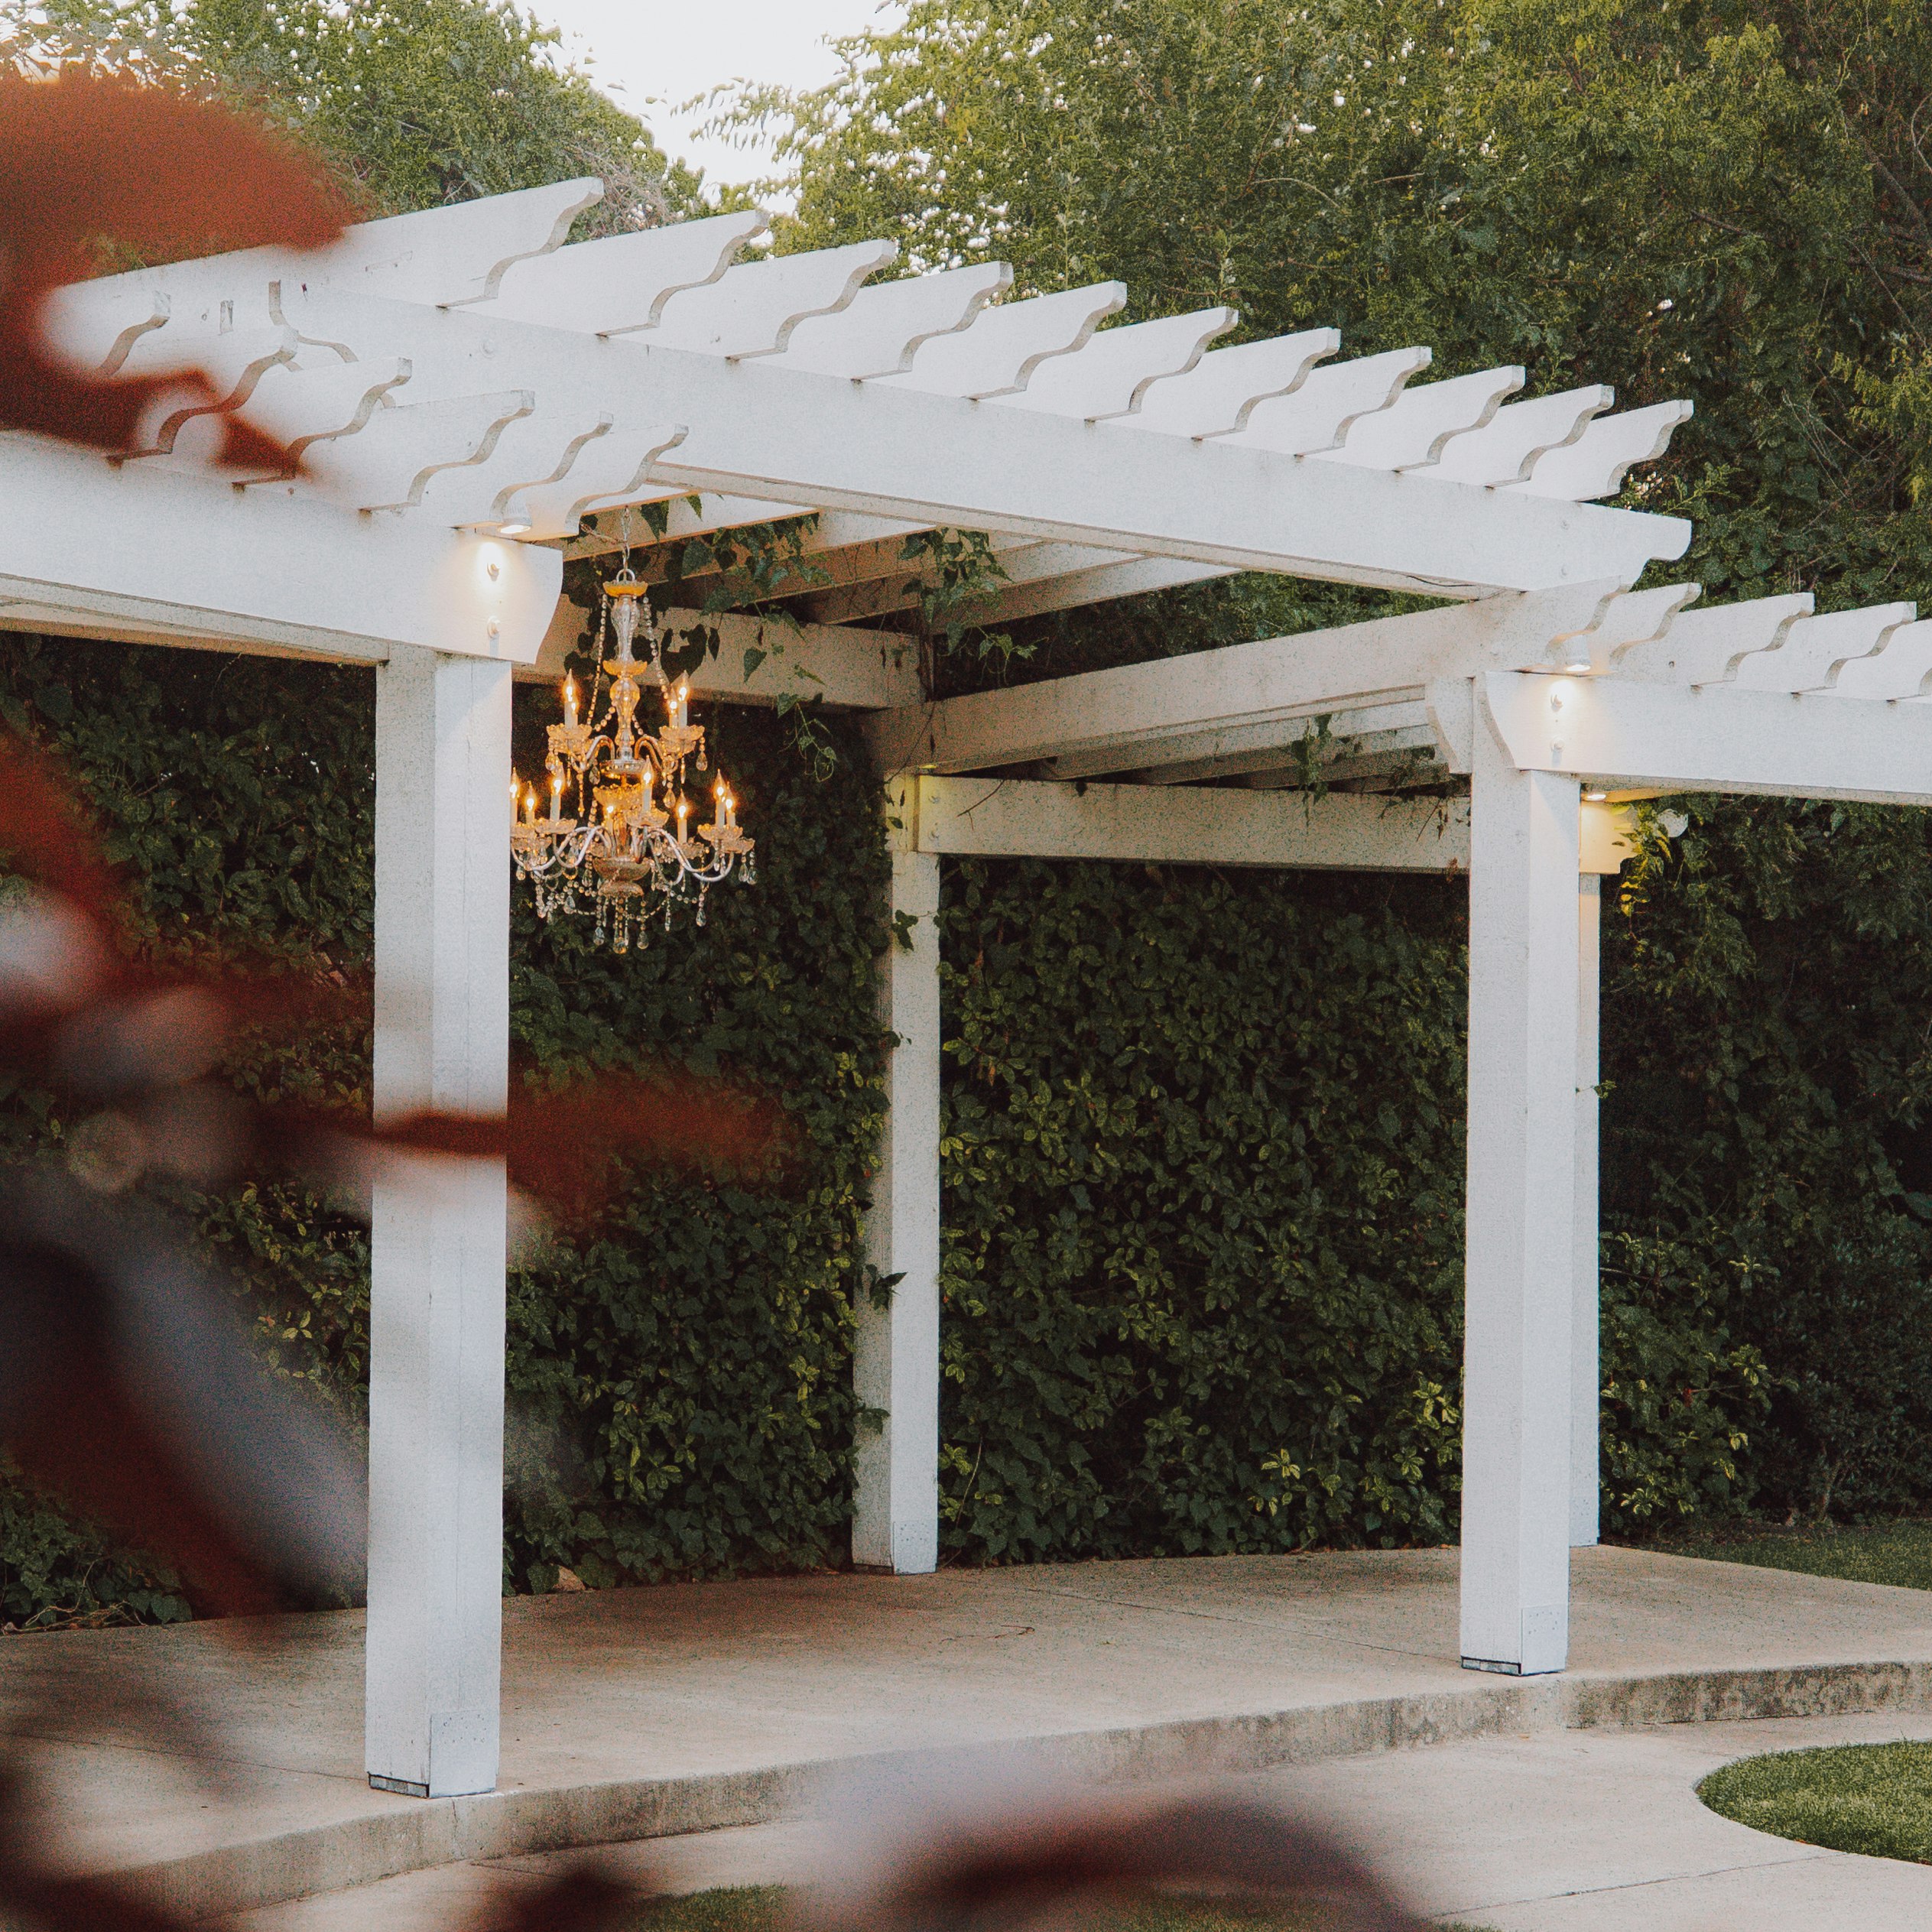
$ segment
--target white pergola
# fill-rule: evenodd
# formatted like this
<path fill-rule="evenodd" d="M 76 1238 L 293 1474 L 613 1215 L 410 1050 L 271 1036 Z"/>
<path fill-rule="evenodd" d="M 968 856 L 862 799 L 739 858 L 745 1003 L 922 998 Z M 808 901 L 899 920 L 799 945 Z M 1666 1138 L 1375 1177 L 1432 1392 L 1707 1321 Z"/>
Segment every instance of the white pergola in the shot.
<path fill-rule="evenodd" d="M 865 285 L 895 253 L 888 242 L 732 265 L 763 218 L 739 214 L 564 246 L 599 183 L 578 181 L 363 226 L 325 256 L 254 252 L 122 275 L 62 291 L 52 323 L 69 355 L 97 369 L 210 369 L 232 408 L 302 453 L 299 477 L 212 471 L 215 423 L 197 402 L 157 412 L 148 450 L 122 462 L 18 434 L 0 443 L 0 627 L 376 665 L 376 1096 L 378 1110 L 502 1109 L 507 1094 L 511 680 L 549 674 L 580 627 L 558 596 L 564 547 L 610 548 L 612 508 L 665 502 L 674 537 L 814 510 L 810 624 L 748 678 L 739 672 L 757 615 L 735 617 L 699 694 L 765 703 L 801 674 L 830 705 L 864 710 L 887 773 L 895 908 L 917 922 L 884 967 L 891 1111 L 867 1236 L 879 1270 L 901 1278 L 888 1308 L 859 1307 L 859 1393 L 888 1421 L 859 1445 L 855 1560 L 904 1572 L 931 1569 L 937 1548 L 940 857 L 960 852 L 1469 872 L 1472 901 L 1463 1656 L 1473 1667 L 1535 1673 L 1565 1664 L 1568 1547 L 1596 1535 L 1596 943 L 1598 878 L 1619 864 L 1618 796 L 1671 788 L 1932 802 L 1932 628 L 1905 605 L 1817 618 L 1804 596 L 1685 613 L 1695 587 L 1632 591 L 1648 566 L 1686 550 L 1686 523 L 1599 505 L 1690 413 L 1677 403 L 1614 414 L 1601 386 L 1514 402 L 1520 368 L 1421 382 L 1426 349 L 1339 361 L 1331 330 L 1216 349 L 1230 310 L 1102 329 L 1125 299 L 1117 283 L 1015 301 L 999 264 Z M 488 1791 L 497 1776 L 505 1182 L 498 1166 L 383 1187 L 374 1203 L 367 1770 L 380 1785 L 427 1795 Z M 995 622 L 1248 569 L 1421 592 L 1456 602 L 1427 612 L 927 704 L 904 635 L 861 625 L 910 605 L 904 537 L 937 526 L 988 531 L 1008 577 L 983 614 Z M 1328 788 L 1295 791 L 1315 756 Z"/>

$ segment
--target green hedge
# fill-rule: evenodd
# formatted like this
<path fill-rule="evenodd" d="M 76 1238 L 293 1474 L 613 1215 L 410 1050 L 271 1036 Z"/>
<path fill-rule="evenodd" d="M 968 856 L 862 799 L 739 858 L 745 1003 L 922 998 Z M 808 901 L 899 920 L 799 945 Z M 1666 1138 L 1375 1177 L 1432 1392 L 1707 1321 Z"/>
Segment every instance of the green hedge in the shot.
<path fill-rule="evenodd" d="M 1002 1560 L 1290 1547 L 1312 1541 L 1440 1541 L 1452 1533 L 1458 1426 L 1464 979 L 1460 886 L 1027 861 L 949 865 L 942 921 L 949 1067 L 944 1141 L 944 1460 L 948 1542 L 964 1554 Z"/>
<path fill-rule="evenodd" d="M 1767 1365 L 1769 1425 L 1754 1431 L 1745 1467 L 1768 1510 L 1858 1515 L 1923 1508 L 1932 1495 L 1932 822 L 1917 809 L 1687 799 L 1690 827 L 1653 875 L 1638 875 L 1628 919 L 1606 919 L 1605 1215 L 1609 1226 L 1670 1244 L 1674 1256 L 1663 1298 L 1679 1308 L 1698 1303 L 1710 1332 L 1758 1352 Z"/>
<path fill-rule="evenodd" d="M 717 760 L 730 772 L 758 845 L 758 885 L 714 891 L 702 931 L 686 920 L 624 959 L 593 950 L 581 923 L 538 924 L 520 891 L 512 933 L 512 1029 L 517 1046 L 544 1067 L 561 1069 L 664 1060 L 757 1084 L 781 1097 L 795 1141 L 797 1170 L 775 1193 L 693 1178 L 638 1181 L 601 1228 L 569 1230 L 547 1265 L 513 1277 L 511 1305 L 511 1572 L 518 1586 L 546 1587 L 560 1562 L 593 1586 L 618 1579 L 817 1565 L 842 1560 L 849 1513 L 849 1451 L 857 1418 L 849 1373 L 852 1299 L 863 1282 L 859 1219 L 882 1116 L 885 1037 L 878 1017 L 875 977 L 888 872 L 872 782 L 856 732 L 831 720 L 836 764 L 822 778 L 769 714 L 735 709 L 709 716 Z M 534 692 L 526 729 L 555 700 Z"/>

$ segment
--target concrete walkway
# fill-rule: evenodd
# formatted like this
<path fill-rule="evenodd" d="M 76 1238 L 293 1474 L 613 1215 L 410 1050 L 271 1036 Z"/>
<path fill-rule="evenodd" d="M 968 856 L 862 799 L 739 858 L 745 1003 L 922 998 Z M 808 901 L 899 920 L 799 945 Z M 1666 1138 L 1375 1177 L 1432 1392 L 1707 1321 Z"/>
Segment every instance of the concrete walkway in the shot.
<path fill-rule="evenodd" d="M 1508 1932 L 1918 1932 L 1932 1922 L 1932 1868 L 1836 1853 L 1765 1836 L 1716 1816 L 1695 1799 L 1694 1784 L 1718 1765 L 1766 1750 L 1932 1736 L 1932 1718 L 1867 1716 L 1521 1736 L 1359 1756 L 1229 1781 L 1229 1789 L 1322 1812 L 1349 1829 L 1398 1889 L 1422 1914 Z M 585 1854 L 560 1853 L 460 1864 L 248 1914 L 236 1932 L 460 1932 Z M 816 1826 L 787 1823 L 651 1841 L 599 1854 L 599 1868 L 645 1890 L 812 1882 L 830 1849 Z"/>
<path fill-rule="evenodd" d="M 76 1857 L 96 1869 L 141 1869 L 162 1895 L 193 1911 L 242 1910 L 443 1865 L 798 1816 L 841 1762 L 892 1753 L 1016 1745 L 1063 1773 L 1097 1779 L 1196 1778 L 1315 1763 L 1403 1745 L 1562 1735 L 1576 1728 L 1932 1707 L 1932 1595 L 1608 1549 L 1578 1553 L 1572 1672 L 1524 1682 L 1461 1671 L 1456 1661 L 1454 1551 L 1046 1567 L 906 1579 L 833 1576 L 521 1599 L 507 1605 L 504 1788 L 485 1799 L 423 1801 L 369 1791 L 361 1775 L 359 1617 L 296 1619 L 294 1643 L 265 1646 L 261 1630 L 213 1626 L 17 1638 L 0 1645 L 0 1716 L 77 1818 Z M 219 1721 L 206 1738 L 158 1732 L 144 1720 L 141 1689 L 191 1695 Z"/>

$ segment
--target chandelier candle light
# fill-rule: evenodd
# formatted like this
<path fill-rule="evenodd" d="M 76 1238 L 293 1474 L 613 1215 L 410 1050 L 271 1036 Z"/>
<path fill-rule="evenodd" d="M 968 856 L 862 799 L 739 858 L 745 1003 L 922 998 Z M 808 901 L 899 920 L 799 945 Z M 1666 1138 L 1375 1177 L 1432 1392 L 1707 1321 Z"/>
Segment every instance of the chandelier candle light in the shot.
<path fill-rule="evenodd" d="M 540 919 L 557 911 L 596 913 L 596 939 L 621 954 L 645 939 L 646 920 L 661 906 L 667 927 L 677 904 L 695 899 L 696 924 L 703 925 L 706 893 L 744 862 L 740 879 L 755 884 L 754 842 L 737 826 L 735 798 L 721 772 L 712 783 L 712 821 L 692 826 L 693 802 L 684 790 L 687 761 L 706 771 L 705 729 L 689 722 L 687 683 L 669 681 L 646 589 L 628 565 L 604 586 L 596 641 L 599 671 L 582 716 L 576 680 L 567 677 L 562 688 L 563 722 L 547 727 L 547 816 L 541 812 L 537 791 L 512 774 L 512 856 L 518 876 L 531 881 Z M 635 716 L 646 677 L 654 678 L 666 709 L 666 722 L 655 735 L 640 729 Z M 641 627 L 647 655 L 641 661 L 632 651 Z M 615 656 L 605 660 L 606 629 L 615 637 Z M 611 680 L 600 716 L 599 687 L 606 674 Z M 566 791 L 573 794 L 575 813 L 565 813 Z"/>

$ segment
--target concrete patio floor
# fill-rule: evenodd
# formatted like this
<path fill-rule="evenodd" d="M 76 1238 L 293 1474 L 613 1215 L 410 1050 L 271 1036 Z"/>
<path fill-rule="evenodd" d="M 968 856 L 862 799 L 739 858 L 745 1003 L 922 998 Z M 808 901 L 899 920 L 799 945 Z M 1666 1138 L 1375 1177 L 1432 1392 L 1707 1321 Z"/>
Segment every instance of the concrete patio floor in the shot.
<path fill-rule="evenodd" d="M 908 1579 L 834 1575 L 521 1599 L 507 1604 L 503 1788 L 487 1798 L 424 1801 L 369 1791 L 361 1775 L 360 1617 L 295 1619 L 273 1645 L 262 1627 L 205 1626 L 16 1638 L 0 1646 L 0 1720 L 70 1807 L 76 1859 L 94 1868 L 141 1871 L 161 1895 L 193 1911 L 242 1910 L 463 1861 L 772 1820 L 803 1813 L 840 1763 L 878 1755 L 1017 1746 L 1061 1772 L 1088 1778 L 1187 1779 L 1349 1759 L 1395 1769 L 1389 1748 L 1528 1739 L 1569 1746 L 1583 1728 L 1932 1710 L 1932 1595 L 1648 1554 L 1600 1549 L 1576 1554 L 1572 1672 L 1523 1681 L 1462 1671 L 1455 1660 L 1456 1555 L 1453 1550 L 1041 1567 Z M 156 1731 L 143 1707 L 171 1696 L 190 1696 L 214 1720 L 202 1737 Z"/>

